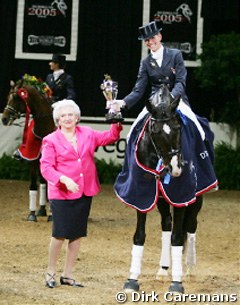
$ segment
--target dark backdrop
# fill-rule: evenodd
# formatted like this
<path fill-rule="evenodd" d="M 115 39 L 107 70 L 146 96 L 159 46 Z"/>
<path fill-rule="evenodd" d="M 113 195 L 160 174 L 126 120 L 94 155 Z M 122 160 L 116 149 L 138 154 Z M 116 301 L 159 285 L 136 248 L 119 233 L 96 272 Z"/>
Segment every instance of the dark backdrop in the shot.
<path fill-rule="evenodd" d="M 106 73 L 110 74 L 119 84 L 119 98 L 124 97 L 132 88 L 136 79 L 141 53 L 141 44 L 137 39 L 138 33 L 137 28 L 142 25 L 142 1 L 128 0 L 81 0 L 79 7 L 79 23 L 78 42 L 77 61 L 68 63 L 66 71 L 73 75 L 77 93 L 77 101 L 81 108 L 83 116 L 103 116 L 105 112 L 104 108 L 105 102 L 104 98 L 99 87 Z M 48 60 L 22 60 L 14 58 L 15 49 L 17 1 L 0 0 L 0 35 L 1 39 L 0 54 L 1 65 L 0 76 L 0 113 L 6 104 L 6 97 L 9 90 L 9 83 L 10 79 L 17 80 L 25 73 L 38 76 L 44 79 L 49 72 Z M 232 0 L 227 2 L 222 0 L 203 0 L 202 15 L 204 19 L 204 41 L 208 40 L 212 34 L 218 34 L 233 31 L 239 32 L 239 0 Z M 212 96 L 206 96 L 207 93 L 200 89 L 193 76 L 194 68 L 188 68 L 187 90 L 192 107 L 199 115 L 210 116 L 206 101 L 210 98 L 217 99 L 217 93 Z M 127 117 L 135 117 L 143 106 L 144 100 L 127 113 Z"/>

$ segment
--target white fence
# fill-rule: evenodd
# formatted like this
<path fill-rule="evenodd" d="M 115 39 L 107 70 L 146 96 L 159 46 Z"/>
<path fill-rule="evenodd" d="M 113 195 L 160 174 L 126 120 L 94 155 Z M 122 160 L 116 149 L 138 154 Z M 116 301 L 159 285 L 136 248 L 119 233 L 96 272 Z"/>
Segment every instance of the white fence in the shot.
<path fill-rule="evenodd" d="M 124 156 L 126 145 L 126 137 L 132 123 L 135 119 L 126 119 L 123 124 L 123 130 L 121 133 L 121 137 L 116 143 L 102 147 L 98 148 L 95 155 L 99 159 L 104 159 L 108 163 L 110 159 L 117 163 L 122 163 Z M 4 126 L 0 122 L 0 135 L 1 139 L 0 144 L 0 158 L 4 153 L 7 155 L 11 155 L 21 142 L 22 138 L 24 121 L 26 119 L 22 118 L 15 121 L 16 124 L 20 124 L 22 126 Z M 215 135 L 214 144 L 224 142 L 230 145 L 234 148 L 236 148 L 236 133 L 230 131 L 229 125 L 225 124 L 218 124 L 211 122 L 210 125 Z M 104 118 L 86 117 L 82 117 L 80 125 L 86 125 L 98 130 L 104 130 L 109 128 L 109 125 L 104 122 Z"/>

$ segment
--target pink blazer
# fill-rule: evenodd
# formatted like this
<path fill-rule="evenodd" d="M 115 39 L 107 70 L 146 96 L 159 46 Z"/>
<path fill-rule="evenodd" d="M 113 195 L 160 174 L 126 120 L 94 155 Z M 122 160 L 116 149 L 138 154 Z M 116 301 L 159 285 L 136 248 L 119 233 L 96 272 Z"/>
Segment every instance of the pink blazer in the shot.
<path fill-rule="evenodd" d="M 122 127 L 116 124 L 112 124 L 110 130 L 102 131 L 93 130 L 91 127 L 79 126 L 76 127 L 77 144 L 77 152 L 74 148 L 65 138 L 59 128 L 57 130 L 43 138 L 42 147 L 42 153 L 40 161 L 40 169 L 43 176 L 48 181 L 48 199 L 54 199 L 69 200 L 79 198 L 84 194 L 87 196 L 95 196 L 100 190 L 100 185 L 94 160 L 94 152 L 97 147 L 106 145 L 114 142 L 119 139 Z M 59 181 L 61 175 L 67 176 L 75 181 L 79 186 L 79 190 L 77 193 L 73 193 L 67 190 L 64 184 Z"/>

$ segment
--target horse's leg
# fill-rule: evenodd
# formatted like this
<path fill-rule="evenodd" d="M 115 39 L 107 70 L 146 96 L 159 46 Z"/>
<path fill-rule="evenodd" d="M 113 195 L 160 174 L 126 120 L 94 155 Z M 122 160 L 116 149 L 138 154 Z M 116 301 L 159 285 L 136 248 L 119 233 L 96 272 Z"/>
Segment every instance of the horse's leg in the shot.
<path fill-rule="evenodd" d="M 47 183 L 45 179 L 43 177 L 40 171 L 40 166 L 39 169 L 39 183 L 40 181 L 39 188 L 39 201 L 40 209 L 38 212 L 37 216 L 47 216 L 46 206 L 48 202 L 47 189 Z M 50 221 L 52 221 L 52 215 L 51 210 L 49 205 L 49 214 L 47 219 L 48 223 Z"/>
<path fill-rule="evenodd" d="M 47 185 L 46 181 L 42 175 L 40 169 L 40 163 L 38 159 L 38 167 L 39 185 L 39 204 L 40 208 L 37 214 L 37 216 L 47 216 L 46 206 L 47 200 Z"/>
<path fill-rule="evenodd" d="M 47 198 L 47 187 L 45 179 L 44 179 L 39 170 L 39 204 L 40 208 L 37 214 L 37 216 L 47 216 L 46 206 Z"/>
<path fill-rule="evenodd" d="M 194 204 L 192 204 L 186 208 L 186 213 L 184 223 L 184 229 L 187 233 L 187 243 L 186 258 L 185 262 L 187 267 L 187 273 L 190 273 L 190 269 L 194 266 L 196 265 L 196 238 L 197 222 L 197 218 L 198 214 L 201 209 L 203 200 L 202 196 L 199 196 Z"/>
<path fill-rule="evenodd" d="M 170 266 L 171 244 L 171 237 L 172 223 L 172 219 L 170 210 L 170 206 L 163 198 L 159 198 L 157 205 L 159 211 L 161 215 L 162 240 L 162 247 L 160 261 L 159 263 L 160 267 L 157 273 L 156 278 L 160 280 L 164 277 L 168 276 L 168 270 Z"/>
<path fill-rule="evenodd" d="M 183 227 L 186 209 L 185 207 L 179 208 L 174 207 L 173 220 L 173 226 L 171 239 L 171 243 L 172 271 L 172 281 L 170 286 L 169 291 L 172 292 L 184 293 L 184 288 L 182 284 L 183 269 L 182 264 L 183 247 L 184 243 L 184 225 Z"/>
<path fill-rule="evenodd" d="M 37 165 L 36 161 L 30 161 L 29 164 L 30 183 L 29 188 L 29 208 L 30 212 L 27 218 L 28 221 L 37 221 L 36 213 L 37 205 Z"/>
<path fill-rule="evenodd" d="M 138 278 L 141 272 L 141 266 L 143 253 L 146 234 L 145 235 L 146 214 L 147 213 L 142 213 L 138 211 L 137 212 L 137 225 L 133 240 L 133 245 L 131 255 L 132 255 L 130 271 L 130 275 L 129 278 L 123 287 L 126 292 L 136 291 L 140 291 L 139 290 Z"/>

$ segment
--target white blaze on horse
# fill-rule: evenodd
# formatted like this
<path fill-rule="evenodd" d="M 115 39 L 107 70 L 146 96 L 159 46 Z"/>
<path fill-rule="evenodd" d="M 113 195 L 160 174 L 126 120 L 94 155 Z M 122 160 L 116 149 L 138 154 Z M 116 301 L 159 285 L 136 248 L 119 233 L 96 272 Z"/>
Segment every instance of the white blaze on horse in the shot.
<path fill-rule="evenodd" d="M 182 261 L 184 241 L 187 236 L 186 264 L 189 268 L 196 264 L 196 239 L 197 217 L 202 205 L 202 194 L 216 187 L 218 183 L 213 168 L 213 134 L 210 130 L 206 119 L 198 117 L 179 99 L 173 99 L 166 85 L 161 85 L 159 89 L 146 104 L 148 114 L 137 123 L 130 136 L 126 151 L 125 159 L 122 170 L 118 176 L 114 186 L 116 194 L 121 201 L 137 210 L 137 225 L 133 240 L 134 242 L 131 253 L 132 257 L 129 276 L 124 285 L 125 291 L 139 291 L 138 277 L 141 273 L 141 265 L 146 235 L 145 229 L 147 213 L 157 206 L 161 216 L 162 234 L 162 250 L 157 278 L 168 275 L 168 270 L 171 265 L 172 281 L 168 291 L 181 293 L 185 290 L 182 283 L 183 269 Z M 203 151 L 209 151 L 208 157 L 203 159 L 201 155 Z M 171 205 L 173 209 L 173 215 L 171 215 Z"/>
<path fill-rule="evenodd" d="M 39 168 L 39 161 L 42 138 L 54 130 L 55 126 L 52 116 L 51 102 L 49 98 L 47 85 L 33 76 L 25 75 L 16 85 L 12 80 L 10 84 L 11 86 L 8 96 L 7 104 L 2 115 L 2 123 L 7 126 L 11 126 L 16 119 L 20 117 L 21 114 L 25 114 L 25 126 L 23 132 L 23 140 L 17 152 L 18 157 L 29 162 L 30 183 L 29 188 L 29 208 L 30 212 L 27 218 L 28 221 L 37 221 L 37 216 L 46 216 L 47 191 L 46 182 L 41 175 Z M 37 208 L 38 184 L 38 176 L 39 178 L 39 202 L 40 208 L 36 216 Z M 50 214 L 48 220 L 52 219 Z"/>

